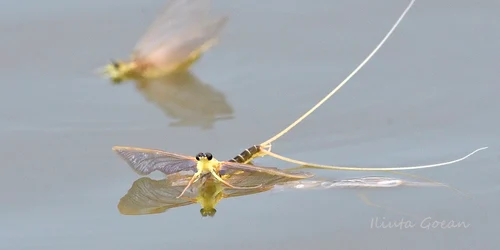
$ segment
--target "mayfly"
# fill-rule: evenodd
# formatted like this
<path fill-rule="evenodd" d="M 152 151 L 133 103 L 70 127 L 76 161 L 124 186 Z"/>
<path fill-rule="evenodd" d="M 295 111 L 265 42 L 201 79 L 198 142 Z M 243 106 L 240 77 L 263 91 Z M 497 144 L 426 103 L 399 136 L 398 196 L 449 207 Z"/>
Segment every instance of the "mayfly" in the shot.
<path fill-rule="evenodd" d="M 231 171 L 257 172 L 274 176 L 280 176 L 295 179 L 303 179 L 312 177 L 312 174 L 305 172 L 286 172 L 277 168 L 256 166 L 238 162 L 233 160 L 227 161 L 219 161 L 213 157 L 212 153 L 198 153 L 195 157 L 172 153 L 160 150 L 132 147 L 115 146 L 112 149 L 120 155 L 129 165 L 133 169 L 140 175 L 147 175 L 155 171 L 160 171 L 167 175 L 185 171 L 190 171 L 195 172 L 186 187 L 177 198 L 181 197 L 190 186 L 201 177 L 210 174 L 216 179 L 222 183 L 234 189 L 250 189 L 261 188 L 262 184 L 244 187 L 235 186 L 222 179 L 221 175 Z"/>
<path fill-rule="evenodd" d="M 157 78 L 175 72 L 185 71 L 195 62 L 200 58 L 202 54 L 214 45 L 217 41 L 218 36 L 228 20 L 228 16 L 214 16 L 210 15 L 210 0 L 170 0 L 162 13 L 158 16 L 135 46 L 130 61 L 113 61 L 106 66 L 103 73 L 107 74 L 114 82 L 120 82 L 128 79 L 147 78 Z"/>

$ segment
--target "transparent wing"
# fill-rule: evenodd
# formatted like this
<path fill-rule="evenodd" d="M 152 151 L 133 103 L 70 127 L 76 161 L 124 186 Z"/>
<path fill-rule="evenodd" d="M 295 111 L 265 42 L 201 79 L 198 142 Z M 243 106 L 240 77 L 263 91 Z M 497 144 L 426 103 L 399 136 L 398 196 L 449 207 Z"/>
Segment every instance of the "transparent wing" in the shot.
<path fill-rule="evenodd" d="M 172 36 L 186 30 L 186 24 L 197 23 L 200 18 L 205 18 L 208 16 L 210 9 L 210 0 L 169 0 L 165 6 L 163 12 L 159 13 L 154 22 L 150 25 L 145 33 L 135 46 L 135 49 L 139 51 L 145 51 L 147 48 L 159 43 L 158 38 L 165 37 L 167 34 Z"/>
<path fill-rule="evenodd" d="M 281 170 L 277 168 L 269 167 L 263 167 L 252 165 L 233 162 L 221 162 L 221 171 L 228 174 L 228 170 L 237 170 L 249 172 L 258 172 L 262 174 L 291 178 L 296 179 L 300 179 L 309 178 L 313 176 L 313 174 L 306 172 L 288 172 Z"/>
<path fill-rule="evenodd" d="M 273 186 L 269 186 L 267 187 L 256 189 L 236 189 L 226 188 L 224 191 L 224 198 L 232 198 L 234 197 L 245 196 L 260 193 L 268 191 L 274 188 Z"/>
<path fill-rule="evenodd" d="M 156 171 L 160 171 L 168 175 L 171 174 L 183 171 L 196 171 L 196 159 L 193 157 L 171 153 L 159 150 L 142 148 L 116 146 L 112 149 L 119 154 L 129 165 L 129 166 L 139 174 L 146 175 Z"/>
<path fill-rule="evenodd" d="M 183 190 L 185 186 L 172 186 L 172 181 L 169 179 L 157 180 L 153 180 L 147 177 L 143 177 L 135 181 L 127 193 L 121 198 L 117 207 L 121 214 L 130 215 L 137 215 L 162 213 L 171 208 L 189 205 L 195 203 L 190 200 L 176 198 L 177 195 Z M 196 193 L 189 190 L 185 193 L 185 197 L 193 199 L 196 197 Z"/>
<path fill-rule="evenodd" d="M 317 180 L 307 180 L 293 181 L 280 184 L 279 185 L 281 189 L 285 188 L 294 189 L 319 189 L 342 188 L 391 188 L 403 186 L 421 186 L 419 187 L 446 186 L 442 183 L 420 182 L 416 182 L 393 178 L 387 177 L 377 176 L 372 177 L 366 177 L 347 179 L 333 181 Z"/>
<path fill-rule="evenodd" d="M 225 187 L 224 190 L 226 197 L 232 197 L 236 196 L 245 195 L 240 191 L 245 191 L 249 194 L 254 193 L 258 193 L 266 191 L 273 189 L 277 185 L 283 185 L 289 182 L 293 182 L 297 180 L 297 178 L 293 178 L 280 175 L 271 175 L 267 173 L 263 172 L 241 171 L 236 171 L 238 172 L 224 176 L 225 181 L 235 186 L 255 186 L 260 184 L 264 187 L 261 189 L 253 189 L 245 190 L 233 189 L 229 187 Z"/>
<path fill-rule="evenodd" d="M 155 79 L 141 79 L 136 81 L 136 85 L 148 100 L 160 107 L 165 114 L 173 118 L 177 121 L 171 123 L 170 126 L 198 126 L 204 128 L 210 128 L 217 120 L 231 119 L 234 111 L 224 94 L 209 84 L 203 82 L 189 71 L 184 71 L 176 74 L 168 75 Z"/>
<path fill-rule="evenodd" d="M 179 62 L 184 60 L 188 55 L 216 38 L 224 26 L 227 21 L 227 16 L 215 16 L 213 17 L 209 15 L 210 7 L 210 0 L 171 0 L 167 5 L 163 13 L 158 17 L 139 41 L 134 49 L 134 57 L 151 61 L 155 63 Z M 163 58 L 164 61 L 159 60 Z"/>

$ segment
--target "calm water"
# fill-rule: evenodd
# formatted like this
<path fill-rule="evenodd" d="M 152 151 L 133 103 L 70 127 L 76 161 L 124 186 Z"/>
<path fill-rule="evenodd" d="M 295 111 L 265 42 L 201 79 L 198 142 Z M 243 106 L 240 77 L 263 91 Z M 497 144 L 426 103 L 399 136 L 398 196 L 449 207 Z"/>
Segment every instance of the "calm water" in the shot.
<path fill-rule="evenodd" d="M 231 14 L 231 18 L 218 46 L 208 52 L 193 68 L 191 82 L 185 87 L 157 84 L 140 90 L 133 81 L 114 86 L 92 72 L 113 58 L 125 58 L 165 1 L 68 1 L 50 0 L 42 4 L 38 1 L 12 2 L 0 9 L 0 71 L 3 80 L 0 95 L 0 150 L 3 160 L 1 190 L 0 249 L 314 249 L 496 249 L 498 242 L 500 193 L 498 96 L 500 25 L 498 1 L 417 1 L 392 37 L 367 66 L 336 95 L 310 117 L 273 145 L 274 151 L 292 158 L 328 164 L 374 167 L 419 165 L 456 159 L 483 145 L 491 147 L 456 165 L 412 172 L 450 185 L 472 196 L 468 199 L 447 188 L 404 188 L 364 191 L 371 201 L 380 205 L 434 220 L 464 222 L 468 228 L 426 230 L 419 225 L 421 221 L 390 210 L 366 205 L 357 195 L 361 190 L 340 190 L 271 192 L 223 200 L 215 217 L 202 220 L 198 204 L 174 209 L 162 214 L 146 216 L 123 216 L 116 208 L 118 202 L 138 177 L 110 148 L 115 145 L 155 148 L 191 155 L 209 150 L 220 159 L 230 158 L 249 145 L 262 142 L 286 126 L 313 105 L 352 71 L 377 44 L 407 5 L 407 1 L 379 1 L 357 0 L 323 1 L 278 0 L 258 3 L 249 0 L 215 1 L 215 10 Z M 370 224 L 378 218 L 379 222 L 408 221 L 417 225 L 411 229 L 379 229 Z M 360 172 L 313 171 L 330 179 L 372 175 Z M 287 167 L 292 165 L 264 157 L 259 164 Z"/>

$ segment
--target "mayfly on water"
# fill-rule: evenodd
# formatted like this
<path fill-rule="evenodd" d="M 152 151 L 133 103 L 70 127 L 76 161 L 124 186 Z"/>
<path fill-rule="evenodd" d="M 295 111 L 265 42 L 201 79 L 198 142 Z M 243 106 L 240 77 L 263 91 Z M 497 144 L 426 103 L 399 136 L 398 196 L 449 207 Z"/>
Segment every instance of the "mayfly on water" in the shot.
<path fill-rule="evenodd" d="M 115 146 L 113 150 L 119 154 L 129 165 L 133 169 L 138 173 L 142 175 L 146 175 L 156 171 L 160 171 L 167 175 L 185 171 L 195 172 L 187 186 L 178 197 L 182 196 L 189 186 L 200 178 L 207 174 L 211 174 L 214 178 L 228 186 L 235 189 L 251 189 L 263 187 L 259 185 L 245 187 L 237 187 L 227 182 L 220 177 L 230 171 L 236 171 L 257 172 L 275 176 L 280 176 L 297 179 L 305 179 L 313 176 L 312 174 L 301 172 L 291 173 L 293 172 L 286 172 L 276 168 L 255 166 L 235 161 L 219 161 L 215 159 L 211 153 L 198 153 L 195 157 L 172 153 L 160 150 L 140 148 Z"/>
<path fill-rule="evenodd" d="M 178 197 L 182 196 L 191 184 L 206 174 L 210 174 L 219 181 L 230 187 L 237 188 L 222 179 L 220 176 L 224 174 L 229 170 L 249 171 L 266 173 L 270 175 L 287 176 L 293 176 L 298 179 L 303 179 L 312 177 L 314 175 L 307 173 L 290 173 L 291 169 L 285 170 L 280 170 L 276 168 L 258 167 L 248 164 L 253 158 L 268 155 L 288 162 L 303 165 L 297 168 L 305 167 L 357 171 L 393 171 L 430 168 L 447 165 L 461 161 L 480 150 L 487 149 L 484 147 L 476 150 L 466 156 L 459 159 L 440 163 L 419 166 L 376 168 L 346 167 L 329 166 L 304 162 L 284 157 L 270 151 L 271 143 L 286 133 L 309 115 L 344 85 L 356 72 L 360 70 L 384 43 L 397 26 L 407 12 L 416 0 L 412 0 L 408 6 L 384 38 L 366 59 L 339 85 L 311 109 L 285 129 L 268 140 L 259 145 L 251 146 L 235 157 L 227 161 L 221 162 L 214 159 L 211 153 L 201 153 L 194 157 L 175 154 L 160 150 L 117 146 L 113 148 L 121 157 L 125 159 L 134 170 L 141 174 L 148 174 L 156 170 L 163 172 L 168 175 L 182 171 L 191 171 L 195 172 L 187 186 Z M 246 187 L 237 187 L 244 189 L 261 188 L 261 185 Z"/>

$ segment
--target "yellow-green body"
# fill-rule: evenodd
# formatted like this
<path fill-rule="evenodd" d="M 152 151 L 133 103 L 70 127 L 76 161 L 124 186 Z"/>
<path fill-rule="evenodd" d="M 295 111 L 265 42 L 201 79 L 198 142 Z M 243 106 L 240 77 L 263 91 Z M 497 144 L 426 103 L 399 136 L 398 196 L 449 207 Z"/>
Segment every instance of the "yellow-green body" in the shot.
<path fill-rule="evenodd" d="M 159 66 L 147 65 L 148 64 L 141 65 L 141 63 L 135 60 L 132 60 L 128 62 L 114 62 L 106 66 L 105 72 L 112 81 L 117 83 L 128 80 L 135 79 L 151 79 L 160 78 L 169 74 L 190 70 L 189 69 L 192 65 L 201 58 L 203 51 L 197 50 L 192 53 L 192 55 L 182 62 L 163 67 Z"/>
<path fill-rule="evenodd" d="M 196 201 L 201 207 L 200 213 L 204 216 L 213 216 L 216 211 L 215 207 L 220 201 L 220 200 L 224 198 L 224 186 L 220 183 L 215 181 L 211 178 L 207 179 L 199 188 L 197 198 L 196 196 Z"/>
<path fill-rule="evenodd" d="M 120 82 L 125 80 L 143 78 L 149 79 L 162 77 L 172 73 L 187 70 L 200 58 L 202 54 L 217 42 L 219 33 L 221 32 L 229 17 L 222 15 L 211 15 L 211 1 L 203 0 L 170 0 L 164 10 L 150 26 L 145 34 L 139 40 L 134 49 L 132 55 L 132 59 L 128 61 L 113 62 L 105 67 L 104 72 L 115 82 Z"/>

